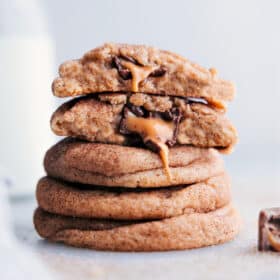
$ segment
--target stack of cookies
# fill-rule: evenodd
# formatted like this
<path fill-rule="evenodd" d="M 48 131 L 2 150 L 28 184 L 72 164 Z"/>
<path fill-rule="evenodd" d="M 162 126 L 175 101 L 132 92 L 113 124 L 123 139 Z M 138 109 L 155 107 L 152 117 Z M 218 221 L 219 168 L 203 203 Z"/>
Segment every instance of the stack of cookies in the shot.
<path fill-rule="evenodd" d="M 239 217 L 231 203 L 230 182 L 224 168 L 220 152 L 229 153 L 237 140 L 236 130 L 225 116 L 226 104 L 234 97 L 234 87 L 232 83 L 218 78 L 215 69 L 207 70 L 176 54 L 146 46 L 118 44 L 106 44 L 88 52 L 80 59 L 66 62 L 60 66 L 59 72 L 60 76 L 53 81 L 53 94 L 59 97 L 76 97 L 59 107 L 53 115 L 51 121 L 52 130 L 58 135 L 67 137 L 52 147 L 46 154 L 44 162 L 47 175 L 38 182 L 36 195 L 39 206 L 35 212 L 34 223 L 39 235 L 46 239 L 75 246 L 106 250 L 133 251 L 149 251 L 187 249 L 219 244 L 233 239 L 239 231 Z"/>

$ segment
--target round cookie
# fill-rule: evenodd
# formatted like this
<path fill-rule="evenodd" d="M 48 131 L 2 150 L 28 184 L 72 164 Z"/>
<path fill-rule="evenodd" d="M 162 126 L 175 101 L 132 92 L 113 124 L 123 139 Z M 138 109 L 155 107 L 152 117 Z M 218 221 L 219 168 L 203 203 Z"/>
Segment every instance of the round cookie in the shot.
<path fill-rule="evenodd" d="M 215 211 L 204 213 L 200 213 L 186 214 L 162 220 L 139 222 L 125 222 L 95 219 L 77 218 L 51 214 L 39 208 L 35 211 L 34 218 L 35 227 L 40 236 L 49 240 L 59 242 L 78 247 L 84 247 L 102 250 L 125 251 L 154 251 L 177 250 L 196 248 L 223 243 L 233 239 L 239 233 L 240 223 L 239 216 L 236 211 L 230 204 Z"/>
<path fill-rule="evenodd" d="M 39 206 L 46 211 L 57 214 L 69 216 L 91 218 L 108 218 L 120 220 L 160 219 L 196 212 L 200 213 L 212 211 L 229 203 L 231 198 L 229 177 L 225 173 L 200 183 L 189 185 L 156 189 L 103 188 L 94 186 L 90 187 L 60 181 L 47 177 L 43 178 L 38 182 L 36 194 Z"/>
<path fill-rule="evenodd" d="M 177 146 L 169 149 L 169 164 L 171 176 L 171 181 L 167 177 L 159 155 L 143 148 L 131 147 L 107 144 L 86 142 L 70 138 L 66 138 L 55 145 L 47 152 L 44 161 L 45 170 L 50 177 L 57 178 L 71 182 L 112 187 L 157 187 L 197 183 L 224 172 L 223 162 L 218 152 L 213 149 L 202 149 L 190 146 Z"/>

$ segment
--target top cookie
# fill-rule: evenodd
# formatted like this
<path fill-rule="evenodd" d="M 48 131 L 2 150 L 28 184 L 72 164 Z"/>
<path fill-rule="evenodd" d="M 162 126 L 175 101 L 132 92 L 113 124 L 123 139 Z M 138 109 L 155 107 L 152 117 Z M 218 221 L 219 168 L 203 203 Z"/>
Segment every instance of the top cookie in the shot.
<path fill-rule="evenodd" d="M 160 94 L 177 96 L 196 97 L 200 97 L 221 107 L 225 106 L 223 102 L 232 100 L 234 93 L 234 88 L 233 83 L 217 78 L 215 69 L 206 69 L 186 59 L 179 55 L 173 53 L 142 45 L 115 44 L 107 43 L 102 46 L 92 50 L 85 54 L 81 59 L 69 61 L 62 64 L 59 69 L 59 77 L 54 80 L 52 87 L 54 95 L 62 97 L 83 95 L 98 92 L 117 92 L 121 91 L 130 92 L 139 92 L 153 94 Z"/>

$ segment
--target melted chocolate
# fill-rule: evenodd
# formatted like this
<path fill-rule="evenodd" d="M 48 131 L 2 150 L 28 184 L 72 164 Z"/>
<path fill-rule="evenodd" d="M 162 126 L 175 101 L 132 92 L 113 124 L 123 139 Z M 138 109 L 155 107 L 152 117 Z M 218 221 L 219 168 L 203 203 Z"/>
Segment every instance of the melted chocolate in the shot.
<path fill-rule="evenodd" d="M 147 147 L 152 151 L 156 153 L 160 153 L 159 152 L 161 149 L 159 145 L 157 145 L 159 144 L 150 140 L 148 141 L 147 141 L 144 143 L 146 147 Z"/>
<path fill-rule="evenodd" d="M 139 106 L 136 106 L 130 103 L 127 103 L 127 107 L 135 116 L 139 117 L 143 117 L 147 114 L 146 110 L 143 110 L 145 109 Z"/>
<path fill-rule="evenodd" d="M 128 115 L 129 111 L 129 109 L 126 105 L 123 110 L 123 114 L 122 118 L 120 122 L 119 128 L 119 132 L 122 134 L 129 135 L 127 134 L 131 134 L 131 133 L 127 128 L 125 124 L 125 119 Z"/>
<path fill-rule="evenodd" d="M 186 103 L 189 104 L 198 103 L 206 105 L 208 105 L 208 101 L 203 98 L 191 97 L 186 97 Z"/>
<path fill-rule="evenodd" d="M 168 71 L 167 70 L 164 66 L 162 66 L 158 68 L 152 72 L 149 76 L 150 77 L 160 77 L 164 75 L 166 75 L 164 74 Z"/>
<path fill-rule="evenodd" d="M 127 80 L 132 78 L 132 75 L 130 71 L 121 64 L 121 59 L 118 57 L 114 57 L 112 63 L 113 67 L 117 68 L 117 70 L 122 79 Z"/>
<path fill-rule="evenodd" d="M 132 63 L 139 66 L 144 66 L 144 65 L 140 63 L 135 59 L 131 57 L 124 55 L 119 55 L 121 56 L 117 56 L 113 57 L 112 63 L 112 67 L 116 68 L 121 78 L 125 80 L 132 79 L 132 75 L 131 71 L 124 66 L 122 65 L 121 61 L 124 60 Z M 160 66 L 152 72 L 149 76 L 150 77 L 160 77 L 164 75 L 167 71 L 167 70 L 164 66 Z"/>
<path fill-rule="evenodd" d="M 140 66 L 144 66 L 144 65 L 138 62 L 135 58 L 124 55 L 120 55 L 119 58 L 130 62 L 136 65 Z"/>
<path fill-rule="evenodd" d="M 177 137 L 179 129 L 179 125 L 182 118 L 182 113 L 179 108 L 178 108 L 175 107 L 170 110 L 171 117 L 172 115 L 172 120 L 175 126 L 173 134 L 173 136 L 172 140 L 168 140 L 166 144 L 171 147 L 175 145 L 177 141 Z"/>

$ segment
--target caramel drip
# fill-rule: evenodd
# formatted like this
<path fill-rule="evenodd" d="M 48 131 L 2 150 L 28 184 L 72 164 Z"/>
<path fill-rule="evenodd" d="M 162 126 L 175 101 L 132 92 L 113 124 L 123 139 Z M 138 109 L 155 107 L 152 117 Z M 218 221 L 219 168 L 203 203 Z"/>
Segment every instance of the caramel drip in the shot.
<path fill-rule="evenodd" d="M 142 137 L 144 142 L 150 141 L 156 144 L 157 147 L 159 147 L 159 154 L 161 158 L 166 174 L 169 180 L 171 180 L 171 175 L 169 165 L 169 150 L 167 145 L 165 144 L 167 140 L 171 140 L 173 136 L 174 126 L 173 122 L 168 122 L 158 118 L 148 118 L 136 117 L 133 113 L 129 113 L 125 120 L 126 126 L 128 130 L 134 132 L 138 133 Z"/>
<path fill-rule="evenodd" d="M 132 92 L 138 92 L 139 87 L 139 83 L 147 78 L 156 68 L 157 67 L 149 66 L 140 66 L 128 61 L 123 61 L 122 64 L 124 66 L 130 70 L 132 77 Z"/>
<path fill-rule="evenodd" d="M 223 110 L 224 111 L 226 107 L 226 104 L 224 102 L 216 100 L 207 100 L 208 104 L 211 105 L 219 110 Z"/>
<path fill-rule="evenodd" d="M 164 143 L 156 143 L 159 145 L 160 149 L 159 155 L 160 155 L 163 166 L 169 181 L 171 181 L 172 178 L 169 166 L 169 151 L 168 146 Z"/>

